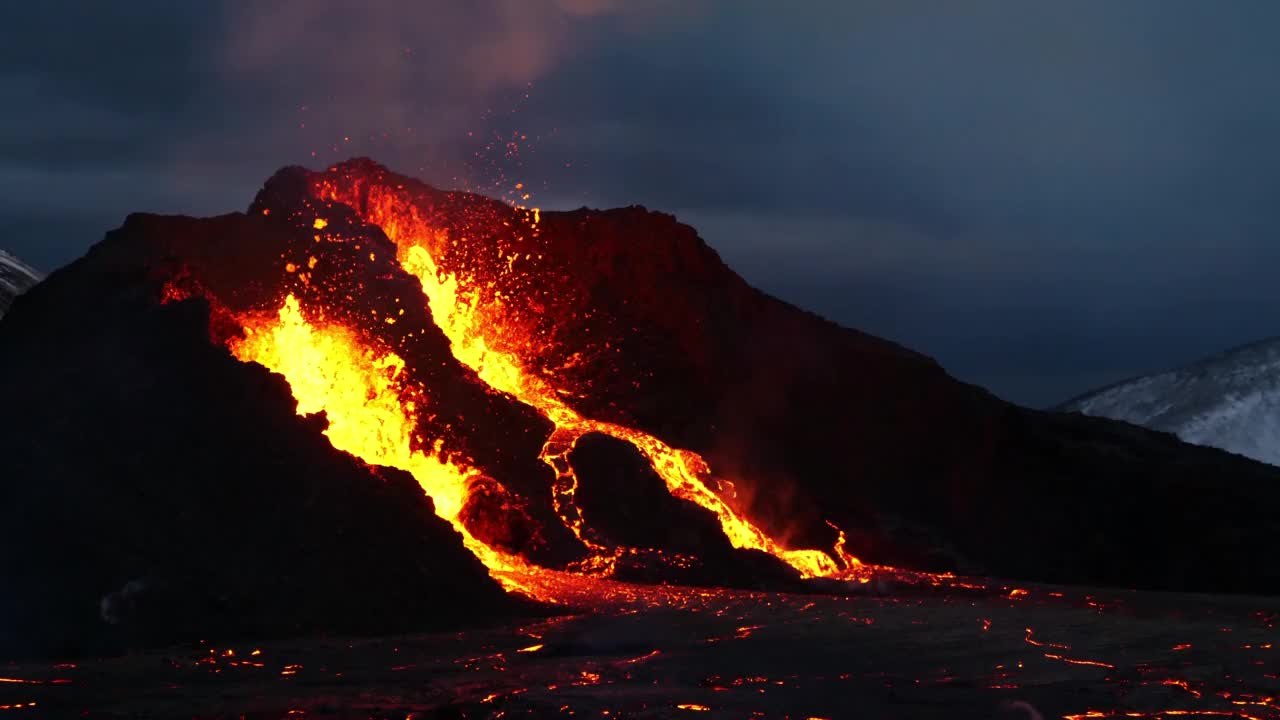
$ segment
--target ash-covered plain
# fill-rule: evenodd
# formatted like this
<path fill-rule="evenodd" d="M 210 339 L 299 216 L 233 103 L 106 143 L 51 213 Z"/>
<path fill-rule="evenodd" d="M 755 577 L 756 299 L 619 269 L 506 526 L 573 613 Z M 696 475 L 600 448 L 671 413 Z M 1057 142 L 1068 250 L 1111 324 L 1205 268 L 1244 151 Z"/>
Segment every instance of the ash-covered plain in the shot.
<path fill-rule="evenodd" d="M 333 637 L 267 644 L 201 644 L 121 658 L 58 665 L 23 664 L 4 667 L 0 703 L 58 716 L 95 718 L 290 718 L 337 719 L 514 718 L 929 718 L 948 719 L 1223 718 L 1271 720 L 1280 716 L 1280 601 L 998 583 L 939 592 L 899 587 L 886 596 L 837 597 L 605 583 L 584 594 L 576 578 L 547 575 L 543 580 L 573 614 L 457 632 L 365 638 Z"/>

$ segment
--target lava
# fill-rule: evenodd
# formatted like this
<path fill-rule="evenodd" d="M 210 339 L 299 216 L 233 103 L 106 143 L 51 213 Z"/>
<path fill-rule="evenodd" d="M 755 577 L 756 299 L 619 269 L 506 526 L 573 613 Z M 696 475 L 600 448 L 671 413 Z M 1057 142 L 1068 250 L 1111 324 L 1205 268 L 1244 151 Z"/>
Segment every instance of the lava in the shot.
<path fill-rule="evenodd" d="M 172 709 L 156 716 L 239 714 L 281 717 L 289 706 L 300 716 L 331 713 L 333 707 L 351 708 L 343 717 L 418 717 L 450 712 L 460 717 L 546 717 L 566 714 L 595 717 L 674 716 L 680 705 L 699 706 L 723 717 L 1015 717 L 999 709 L 1030 708 L 1048 718 L 1157 720 L 1170 717 L 1274 720 L 1280 711 L 1267 668 L 1251 664 L 1257 646 L 1270 642 L 1269 630 L 1232 602 L 1198 597 L 1125 596 L 1152 621 L 1135 623 L 1123 612 L 1094 613 L 1082 608 L 1078 595 L 1030 590 L 1024 603 L 1010 604 L 1002 598 L 1008 587 L 994 586 L 985 594 L 960 598 L 947 591 L 875 599 L 797 595 L 726 589 L 631 584 L 547 569 L 532 576 L 533 582 L 563 582 L 575 605 L 589 612 L 459 631 L 388 638 L 277 642 L 259 652 L 222 646 L 87 662 L 72 673 L 36 663 L 12 666 L 6 675 L 35 679 L 69 675 L 74 684 L 35 683 L 10 686 L 19 694 L 0 703 L 33 701 L 58 717 L 86 707 Z M 1106 673 L 1091 664 L 1036 662 L 1044 648 L 1027 641 L 1026 627 L 1066 640 L 1081 653 L 1107 653 Z M 1200 660 L 1166 654 L 1171 634 L 1207 651 Z M 1226 614 L 1237 623 L 1234 633 L 1253 648 L 1222 638 L 1216 627 Z M 992 620 L 991 631 L 980 630 L 983 617 Z M 866 613 L 876 622 L 857 622 Z"/>
<path fill-rule="evenodd" d="M 544 341 L 516 309 L 524 299 L 506 294 L 490 279 L 442 270 L 434 253 L 446 245 L 473 242 L 475 252 L 505 252 L 506 272 L 518 272 L 515 266 L 531 257 L 529 252 L 482 247 L 465 237 L 451 237 L 447 231 L 434 225 L 415 203 L 390 188 L 356 182 L 345 185 L 327 179 L 314 191 L 324 199 L 355 208 L 366 222 L 378 226 L 396 245 L 401 266 L 420 280 L 424 297 L 433 318 L 448 339 L 454 357 L 490 386 L 536 409 L 556 426 L 539 456 L 556 474 L 551 496 L 559 517 L 593 555 L 578 568 L 607 574 L 613 567 L 620 550 L 611 551 L 593 538 L 574 500 L 579 480 L 566 457 L 580 437 L 595 431 L 630 443 L 645 456 L 673 496 L 694 503 L 714 513 L 731 544 L 736 548 L 759 550 L 781 559 L 805 578 L 824 577 L 869 579 L 861 562 L 846 551 L 843 530 L 832 550 L 788 549 L 730 506 L 712 487 L 716 482 L 710 467 L 699 454 L 673 447 L 652 435 L 630 427 L 588 418 L 571 408 L 562 398 L 591 390 L 566 386 L 554 372 L 533 372 L 527 359 L 544 350 L 537 345 Z M 537 237 L 539 213 L 526 213 L 524 233 Z M 444 484 L 451 490 L 466 486 L 452 477 Z M 568 353 L 566 365 L 580 361 L 580 353 Z M 316 217 L 315 227 L 327 227 L 327 219 Z"/>
<path fill-rule="evenodd" d="M 417 415 L 428 401 L 424 391 L 401 382 L 405 361 L 392 351 L 373 351 L 352 331 L 340 325 L 308 321 L 296 296 L 289 294 L 276 314 L 242 318 L 244 337 L 231 339 L 230 350 L 240 361 L 255 362 L 285 376 L 298 403 L 298 414 L 307 415 L 323 411 L 328 419 L 327 437 L 335 447 L 370 463 L 409 471 L 432 499 L 438 515 L 448 521 L 461 533 L 465 545 L 492 570 L 514 571 L 526 566 L 521 559 L 496 551 L 475 538 L 458 518 L 476 473 L 461 461 L 443 456 L 439 442 L 422 449 L 414 437 Z M 504 582 L 509 589 L 522 587 L 508 576 Z"/>

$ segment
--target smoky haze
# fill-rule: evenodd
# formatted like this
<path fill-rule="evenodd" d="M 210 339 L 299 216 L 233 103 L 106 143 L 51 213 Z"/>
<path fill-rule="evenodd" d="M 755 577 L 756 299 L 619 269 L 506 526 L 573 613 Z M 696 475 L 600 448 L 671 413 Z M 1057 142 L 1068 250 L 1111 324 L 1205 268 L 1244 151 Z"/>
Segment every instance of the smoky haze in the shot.
<path fill-rule="evenodd" d="M 499 0 L 470 3 L 314 2 L 289 0 L 257 3 L 45 3 L 11 7 L 0 31 L 0 86 L 8 103 L 0 119 L 0 245 L 45 270 L 72 260 L 132 210 L 208 214 L 242 208 L 274 168 L 368 155 L 434 183 L 509 196 L 520 181 L 543 208 L 645 204 L 690 222 L 749 281 L 796 304 L 935 356 L 955 374 L 1021 403 L 1045 406 L 1097 385 L 1267 336 L 1277 330 L 1280 207 L 1270 198 L 1277 186 L 1280 46 L 1273 41 L 1280 5 L 1243 0 L 1223 5 L 1181 0 L 1058 3 L 913 1 L 800 3 Z"/>

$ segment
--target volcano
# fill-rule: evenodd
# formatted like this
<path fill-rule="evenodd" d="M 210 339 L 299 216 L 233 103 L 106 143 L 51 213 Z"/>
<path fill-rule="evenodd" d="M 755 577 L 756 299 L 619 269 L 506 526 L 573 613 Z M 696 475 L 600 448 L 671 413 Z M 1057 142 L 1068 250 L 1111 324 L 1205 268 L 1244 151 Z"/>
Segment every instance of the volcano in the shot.
<path fill-rule="evenodd" d="M 643 207 L 546 213 L 467 193 L 441 191 L 363 159 L 317 171 L 287 167 L 268 180 L 246 212 L 204 219 L 134 214 L 86 255 L 32 290 L 0 325 L 0 395 L 31 409 L 0 436 L 6 462 L 0 577 L 21 591 L 6 598 L 5 616 L 22 619 L 0 644 L 3 653 L 65 654 L 198 638 L 411 630 L 542 611 L 532 601 L 557 602 L 557 582 L 586 591 L 607 579 L 756 589 L 852 592 L 886 578 L 928 585 L 965 582 L 957 574 L 1176 590 L 1277 592 L 1280 568 L 1242 547 L 1268 547 L 1280 539 L 1280 470 L 1115 421 L 1023 409 L 950 377 L 933 359 L 808 313 L 752 288 L 687 226 Z"/>

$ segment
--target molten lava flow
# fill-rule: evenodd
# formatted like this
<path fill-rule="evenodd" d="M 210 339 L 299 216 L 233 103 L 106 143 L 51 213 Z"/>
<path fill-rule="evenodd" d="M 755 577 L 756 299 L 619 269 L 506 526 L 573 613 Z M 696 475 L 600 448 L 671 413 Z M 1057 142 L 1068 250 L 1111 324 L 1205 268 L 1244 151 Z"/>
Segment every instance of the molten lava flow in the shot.
<path fill-rule="evenodd" d="M 539 455 L 557 474 L 553 495 L 555 508 L 566 525 L 596 554 L 583 569 L 609 570 L 613 558 L 604 555 L 605 548 L 592 540 L 574 500 L 578 480 L 566 456 L 580 437 L 594 431 L 630 442 L 648 459 L 673 496 L 692 502 L 714 513 L 733 547 L 765 551 L 785 561 L 805 577 L 857 577 L 862 564 L 844 550 L 844 532 L 830 554 L 816 550 L 788 550 L 733 509 L 708 484 L 712 479 L 709 465 L 695 452 L 673 448 L 655 437 L 635 429 L 583 417 L 560 399 L 574 390 L 558 386 L 553 375 L 532 373 L 521 358 L 533 356 L 539 337 L 515 319 L 509 307 L 515 301 L 481 278 L 448 273 L 439 267 L 432 253 L 454 242 L 465 242 L 432 225 L 416 206 L 395 193 L 372 184 L 363 199 L 356 184 L 344 188 L 326 180 L 319 189 L 324 197 L 356 208 L 366 221 L 378 226 L 398 246 L 398 258 L 405 269 L 419 279 L 434 320 L 448 339 L 454 356 L 494 389 L 504 392 L 542 412 L 557 427 Z M 508 272 L 519 258 L 514 254 L 508 258 Z M 536 217 L 530 229 L 536 233 Z"/>
<path fill-rule="evenodd" d="M 378 352 L 366 346 L 355 333 L 339 325 L 308 321 L 298 300 L 290 293 L 276 315 L 241 317 L 245 337 L 230 340 L 230 351 L 241 361 L 258 363 L 286 377 L 302 416 L 324 411 L 328 419 L 327 436 L 335 448 L 349 453 L 370 464 L 396 468 L 409 472 L 433 500 L 436 513 L 461 532 L 465 545 L 491 570 L 527 570 L 523 561 L 495 551 L 473 537 L 458 519 L 467 495 L 470 482 L 478 474 L 459 460 L 445 457 L 438 442 L 425 451 L 413 440 L 418 414 L 426 400 L 423 392 L 400 381 L 405 362 L 393 352 Z M 507 579 L 508 588 L 523 589 Z"/>

